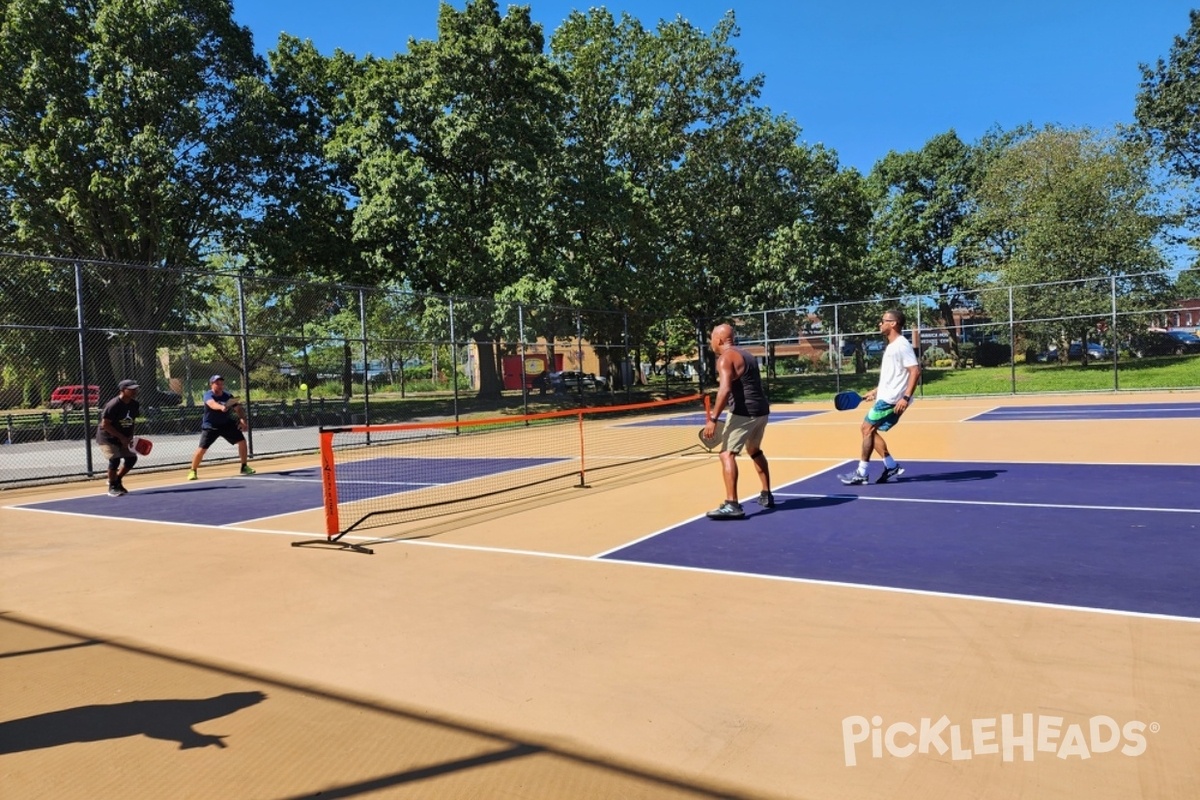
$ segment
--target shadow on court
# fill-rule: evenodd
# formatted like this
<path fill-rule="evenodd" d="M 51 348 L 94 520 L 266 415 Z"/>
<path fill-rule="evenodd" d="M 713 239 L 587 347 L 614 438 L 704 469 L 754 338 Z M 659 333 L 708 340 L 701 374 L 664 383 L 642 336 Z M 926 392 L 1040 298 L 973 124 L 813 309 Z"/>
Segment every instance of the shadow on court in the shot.
<path fill-rule="evenodd" d="M 143 735 L 149 738 L 177 742 L 180 749 L 214 746 L 225 749 L 224 736 L 199 733 L 193 726 L 206 721 L 223 717 L 263 701 L 267 697 L 260 691 L 228 693 L 204 699 L 182 700 L 145 700 L 103 705 L 91 705 L 55 711 L 0 723 L 0 755 L 83 742 L 94 742 Z"/>
<path fill-rule="evenodd" d="M 854 495 L 832 495 L 816 497 L 798 497 L 784 498 L 777 496 L 775 508 L 771 509 L 762 509 L 760 513 L 773 513 L 781 511 L 791 511 L 812 510 L 820 508 L 837 506 L 856 501 L 858 497 Z"/>
<path fill-rule="evenodd" d="M 971 469 L 947 472 L 906 474 L 894 480 L 895 483 L 942 482 L 965 482 L 995 479 L 1008 471 L 1003 469 Z"/>
<path fill-rule="evenodd" d="M 634 800 L 708 800 L 750 797 L 739 791 L 619 762 L 610 755 L 552 742 L 540 742 L 418 709 L 409 709 L 189 657 L 183 657 L 2 613 L 0 617 L 0 685 L 25 687 L 22 707 L 51 708 L 62 703 L 62 688 L 81 663 L 68 654 L 85 651 L 93 682 L 88 692 L 110 692 L 117 687 L 155 687 L 212 694 L 202 699 L 138 700 L 109 704 L 84 704 L 0 722 L 0 756 L 5 756 L 5 797 L 113 798 L 182 796 L 197 797 L 353 798 L 410 786 L 422 796 L 464 797 L 527 796 L 528 786 L 552 786 L 561 797 L 619 797 Z M 249 682 L 270 690 L 270 704 L 265 690 L 214 692 L 212 687 Z M 224 718 L 228 735 L 203 734 L 194 727 Z M 131 745 L 126 742 L 139 735 L 178 746 Z M 178 750 L 191 748 L 187 769 L 180 769 Z M 36 671 L 40 677 L 19 682 L 17 675 Z M 109 767 L 123 759 L 118 775 Z"/>

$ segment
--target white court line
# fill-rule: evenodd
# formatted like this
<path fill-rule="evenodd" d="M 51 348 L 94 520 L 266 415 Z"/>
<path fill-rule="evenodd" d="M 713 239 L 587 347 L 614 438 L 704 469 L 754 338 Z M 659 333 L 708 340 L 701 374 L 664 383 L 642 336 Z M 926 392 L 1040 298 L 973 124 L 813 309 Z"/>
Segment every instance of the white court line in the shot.
<path fill-rule="evenodd" d="M 408 539 L 400 537 L 390 538 L 359 536 L 345 536 L 345 540 L 370 542 L 376 544 L 392 543 L 410 546 L 419 546 L 572 561 L 586 563 L 657 569 L 810 585 L 857 589 L 891 593 L 992 603 L 1028 607 L 1184 622 L 1196 624 L 1200 619 L 1183 616 L 1055 604 L 1041 602 L 875 585 L 796 577 L 767 575 L 757 573 L 663 564 L 592 556 L 583 556 L 535 551 Z M 325 534 L 317 533 L 236 527 L 232 525 L 206 526 L 193 523 L 154 521 L 155 524 L 204 530 L 214 528 L 227 531 L 286 536 L 292 538 L 320 538 Z M 28 508 L 23 510 L 90 518 L 97 515 Z M 129 522 L 129 518 L 103 517 Z"/>
<path fill-rule="evenodd" d="M 980 465 L 981 469 L 1012 464 L 1023 465 L 1047 465 L 1084 467 L 1091 466 L 1128 466 L 1132 467 L 1149 466 L 1161 466 L 1185 469 L 1193 467 L 1200 467 L 1200 462 L 1192 463 L 1174 461 L 1166 462 L 1145 462 L 1123 461 L 1102 462 L 1050 461 L 1042 459 L 1020 460 L 1009 459 L 1004 461 L 992 460 L 981 461 L 976 458 L 925 458 L 919 459 L 905 458 L 898 460 L 901 465 L 941 463 Z M 842 456 L 844 465 L 857 464 L 859 459 L 846 459 Z M 873 457 L 872 464 L 882 463 L 877 457 Z M 808 478 L 791 482 L 797 483 Z"/>
<path fill-rule="evenodd" d="M 1000 412 L 997 416 L 1009 413 L 1015 416 L 1045 414 L 1080 414 L 1100 411 L 1106 413 L 1110 411 L 1133 414 L 1138 413 L 1170 412 L 1181 411 L 1200 411 L 1200 405 L 1176 404 L 1169 404 L 1157 405 L 1151 408 L 1133 405 L 1111 404 L 1113 405 L 1088 405 L 1084 406 L 1066 405 L 1033 407 L 1019 406 L 997 406 L 987 413 Z"/>
<path fill-rule="evenodd" d="M 411 546 L 420 546 L 573 561 L 586 563 L 657 569 L 800 584 L 972 601 L 1017 606 L 1192 623 L 1200 623 L 1199 618 L 1162 614 L 1055 604 L 1042 602 L 923 590 L 807 578 L 767 575 L 719 569 L 660 564 L 603 557 L 609 552 L 617 551 L 686 523 L 679 523 L 658 532 L 597 555 L 587 556 L 440 542 L 393 537 L 344 536 L 347 541 L 361 541 L 379 544 L 390 543 Z M 322 533 L 236 527 L 236 524 L 210 526 L 188 523 L 149 521 L 157 524 L 205 530 L 215 528 L 229 531 L 286 536 L 293 538 L 321 538 Z M 13 506 L 14 509 L 95 519 L 97 515 Z M 132 521 L 125 517 L 103 517 L 121 521 Z"/>
<path fill-rule="evenodd" d="M 393 486 L 432 486 L 447 485 L 438 482 L 400 481 L 340 479 L 336 480 L 339 486 L 350 484 L 382 485 Z M 308 484 L 317 483 L 322 483 L 322 479 L 318 476 L 313 478 L 306 478 L 256 476 L 247 479 L 256 482 L 291 482 Z"/>
<path fill-rule="evenodd" d="M 1070 508 L 1088 510 L 1117 510 L 1166 511 L 1182 513 L 1200 513 L 1198 509 L 1166 509 L 1154 507 L 1143 508 L 1137 507 L 1072 505 L 1064 504 L 1044 504 L 990 501 L 945 500 L 932 499 L 924 500 L 891 496 L 881 497 L 849 493 L 841 494 L 787 492 L 786 487 L 796 485 L 828 473 L 857 464 L 857 460 L 844 460 L 836 464 L 772 490 L 776 497 L 818 498 L 831 497 L 838 498 L 845 497 L 866 500 L 905 502 L 1041 507 L 1046 508 Z M 690 522 L 704 518 L 703 513 L 679 523 L 651 533 L 597 554 L 592 557 L 601 558 L 658 536 Z M 1002 462 L 987 462 L 987 466 L 1002 466 L 1008 464 L 1058 464 L 1077 467 L 1078 462 L 1006 461 Z M 938 463 L 954 463 L 977 464 L 981 463 L 973 460 L 932 459 L 928 460 L 905 460 L 905 464 Z M 1150 464 L 1131 463 L 1125 464 L 1119 463 L 1115 466 L 1181 466 L 1185 468 L 1192 466 L 1172 463 Z M 751 502 L 759 495 L 755 493 L 739 499 L 742 503 Z M 809 458 L 800 460 L 827 461 L 827 458 Z M 771 457 L 771 460 L 791 460 Z M 902 480 L 892 485 L 902 485 Z"/>
<path fill-rule="evenodd" d="M 213 478 L 203 482 L 212 483 L 224 480 L 251 480 L 256 483 L 265 481 L 280 482 L 317 483 L 322 482 L 319 475 L 312 478 L 296 477 L 274 476 L 270 474 L 259 473 L 252 477 L 247 475 L 245 478 Z M 189 482 L 190 485 L 195 482 Z"/>
<path fill-rule="evenodd" d="M 1200 514 L 1200 509 L 1149 507 L 1137 507 L 1046 503 L 1032 503 L 997 501 L 935 499 L 869 496 L 851 493 L 834 494 L 820 493 L 796 493 L 774 492 L 775 496 L 805 498 L 843 498 L 872 501 L 964 505 L 995 506 L 1063 509 L 1127 511 L 1144 511 Z"/>
<path fill-rule="evenodd" d="M 1102 421 L 1118 415 L 1126 415 L 1132 418 L 1154 421 L 1174 421 L 1192 419 L 1188 417 L 1152 409 L 1125 408 L 1119 405 L 1105 406 L 1099 412 L 1096 406 L 1081 408 L 1066 406 L 1039 409 L 1003 406 L 998 406 L 960 420 L 989 422 L 1010 421 L 1034 422 L 1065 421 Z M 1170 412 L 1182 411 L 1191 412 L 1200 411 L 1200 406 L 1190 406 L 1171 406 Z"/>
<path fill-rule="evenodd" d="M 882 592 L 1040 608 L 1184 622 L 1200 625 L 1200 618 L 1164 614 L 1057 604 L 1034 601 L 885 586 L 818 579 L 768 575 L 758 573 L 664 564 L 591 556 L 585 556 L 514 549 L 397 538 L 393 539 L 371 539 L 372 543 L 394 543 L 411 546 L 420 546 L 574 561 L 637 567 L 802 584 L 857 589 Z"/>
<path fill-rule="evenodd" d="M 111 516 L 104 514 L 97 514 L 29 507 L 14 506 L 10 509 L 38 513 L 58 515 L 88 519 L 102 519 L 130 523 L 159 525 L 190 528 L 204 530 L 222 529 L 229 530 L 242 530 L 230 524 L 214 525 L 195 522 L 182 522 L 150 519 L 122 516 Z M 299 535 L 294 530 L 291 535 Z M 248 531 L 253 531 L 256 529 L 244 529 Z M 113 535 L 124 535 L 123 533 Z M 302 534 L 308 536 L 313 534 Z"/>

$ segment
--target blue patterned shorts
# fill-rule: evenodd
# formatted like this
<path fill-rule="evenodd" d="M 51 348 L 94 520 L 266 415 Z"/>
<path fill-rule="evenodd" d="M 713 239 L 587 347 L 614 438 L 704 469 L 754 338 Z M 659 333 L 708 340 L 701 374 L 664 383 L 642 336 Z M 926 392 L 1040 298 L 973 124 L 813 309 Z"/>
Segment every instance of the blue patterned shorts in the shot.
<path fill-rule="evenodd" d="M 877 401 L 874 405 L 867 413 L 864 420 L 880 431 L 886 431 L 890 429 L 900 421 L 900 416 L 895 413 L 895 405 L 881 401 Z"/>

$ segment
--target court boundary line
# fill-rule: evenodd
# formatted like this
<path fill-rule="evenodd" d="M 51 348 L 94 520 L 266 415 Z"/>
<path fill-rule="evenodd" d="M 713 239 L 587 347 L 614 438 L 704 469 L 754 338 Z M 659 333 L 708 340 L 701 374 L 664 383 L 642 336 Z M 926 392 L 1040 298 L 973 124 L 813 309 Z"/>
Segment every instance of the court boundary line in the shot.
<path fill-rule="evenodd" d="M 941 598 L 975 601 L 1049 609 L 1155 619 L 1200 624 L 1200 617 L 1192 617 L 1146 612 L 1099 608 L 1014 599 L 869 584 L 775 575 L 679 565 L 598 556 L 587 556 L 475 545 L 398 538 L 394 539 L 372 539 L 373 544 L 390 543 L 511 555 L 660 569 L 781 582 L 855 589 Z"/>
<path fill-rule="evenodd" d="M 994 406 L 958 421 L 967 422 L 1063 422 L 1096 421 L 1096 417 L 1086 418 L 1075 416 L 1067 416 L 1067 414 L 1081 414 L 1090 409 L 1123 409 L 1123 413 L 1112 418 L 1100 417 L 1104 421 L 1124 420 L 1172 421 L 1196 419 L 1192 416 L 1129 416 L 1136 413 L 1147 413 L 1145 408 L 1135 408 L 1139 404 L 1111 403 L 1104 404 L 1086 403 L 1025 406 L 1026 405 L 1010 405 Z M 1163 402 L 1140 404 L 1167 407 L 1177 410 L 1200 411 L 1200 404 L 1195 404 L 1191 401 L 1176 403 Z M 986 415 L 996 412 L 1008 412 L 1013 411 L 1012 417 L 987 419 Z M 1054 414 L 1046 409 L 1063 409 L 1061 416 L 1034 416 L 1034 414 Z"/>
<path fill-rule="evenodd" d="M 1111 462 L 1077 461 L 1015 460 L 1011 459 L 1003 460 L 981 461 L 974 459 L 936 458 L 906 458 L 897 460 L 901 465 L 912 464 L 944 463 L 963 464 L 1001 465 L 1008 464 L 1033 465 L 1041 464 L 1085 467 L 1090 466 L 1154 466 L 1180 468 L 1200 467 L 1200 463 L 1170 462 L 1116 461 Z M 858 459 L 847 459 L 839 456 L 842 460 L 839 466 L 850 465 L 857 465 Z M 873 457 L 872 463 L 883 463 L 877 457 Z"/>
<path fill-rule="evenodd" d="M 176 527 L 194 528 L 202 530 L 225 530 L 235 532 L 266 533 L 308 537 L 316 535 L 310 532 L 291 531 L 238 527 L 233 523 L 224 523 L 216 525 L 197 522 L 182 522 L 166 520 L 151 520 L 135 517 L 118 517 L 55 509 L 47 509 L 28 507 L 11 507 L 12 510 L 31 512 L 89 519 L 98 519 L 117 522 L 136 522 L 142 524 Z M 126 535 L 122 532 L 113 535 Z M 272 517 L 261 517 L 266 520 Z M 301 511 L 287 513 L 301 513 Z M 1 541 L 4 534 L 0 534 Z M 318 509 L 306 509 L 310 511 Z"/>
<path fill-rule="evenodd" d="M 1200 617 L 1193 617 L 1022 600 L 870 584 L 776 575 L 613 558 L 607 555 L 666 532 L 704 516 L 698 515 L 676 525 L 666 528 L 627 544 L 590 556 L 540 551 L 413 539 L 404 537 L 381 537 L 347 536 L 357 541 L 369 541 L 375 544 L 390 544 L 424 546 L 444 549 L 600 564 L 609 564 L 810 585 L 982 602 L 1057 610 L 1200 624 Z M 230 532 L 301 537 L 311 537 L 313 533 L 234 527 L 228 524 L 214 526 L 156 520 L 155 524 L 206 530 L 221 530 Z M 95 515 L 44 509 L 27 508 L 19 510 L 95 519 Z M 102 518 L 129 522 L 129 518 Z"/>
<path fill-rule="evenodd" d="M 1038 503 L 1030 503 L 1003 501 L 956 500 L 926 498 L 914 498 L 862 495 L 850 493 L 791 493 L 775 491 L 776 496 L 819 499 L 828 498 L 840 499 L 844 498 L 873 501 L 923 503 L 957 505 L 972 505 L 1086 510 L 1141 511 L 1172 513 L 1187 513 L 1200 514 L 1200 509 L 1151 507 L 1099 506 L 1093 505 Z"/>

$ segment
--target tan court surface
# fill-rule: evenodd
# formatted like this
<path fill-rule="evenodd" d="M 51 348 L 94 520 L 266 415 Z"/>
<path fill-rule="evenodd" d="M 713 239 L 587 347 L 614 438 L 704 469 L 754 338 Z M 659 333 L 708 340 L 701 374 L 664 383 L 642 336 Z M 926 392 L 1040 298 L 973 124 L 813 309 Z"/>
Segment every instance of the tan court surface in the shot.
<path fill-rule="evenodd" d="M 1200 798 L 1200 622 L 608 562 L 593 556 L 701 514 L 721 499 L 717 456 L 704 456 L 608 489 L 563 494 L 544 504 L 416 523 L 370 555 L 288 546 L 321 526 L 312 512 L 224 527 L 135 523 L 12 509 L 15 504 L 102 491 L 98 483 L 1 492 L 0 507 L 0 798 L 691 798 L 1179 798 Z M 920 401 L 888 439 L 897 457 L 962 460 L 1173 463 L 1182 457 L 1195 472 L 1200 420 L 964 423 L 961 419 L 995 405 L 1076 403 L 1081 397 Z M 770 426 L 765 444 L 777 485 L 841 464 L 857 452 L 857 415 L 826 413 Z M 955 748 L 893 756 L 885 747 L 889 725 L 946 719 L 965 743 L 1025 714 L 1057 731 L 1030 760 Z M 1145 724 L 1145 746 L 1137 753 L 1088 751 L 1093 717 Z M 848 767 L 843 726 L 875 718 L 882 758 L 862 744 Z M 1198 393 L 1082 397 L 1088 403 L 1197 402 Z M 135 473 L 125 481 L 131 489 L 182 481 L 183 474 Z M 1054 750 L 1078 734 L 1088 757 Z M 758 493 L 745 462 L 741 494 Z M 893 518 L 896 525 L 920 525 L 917 514 Z M 300 462 L 258 462 L 263 472 Z"/>

